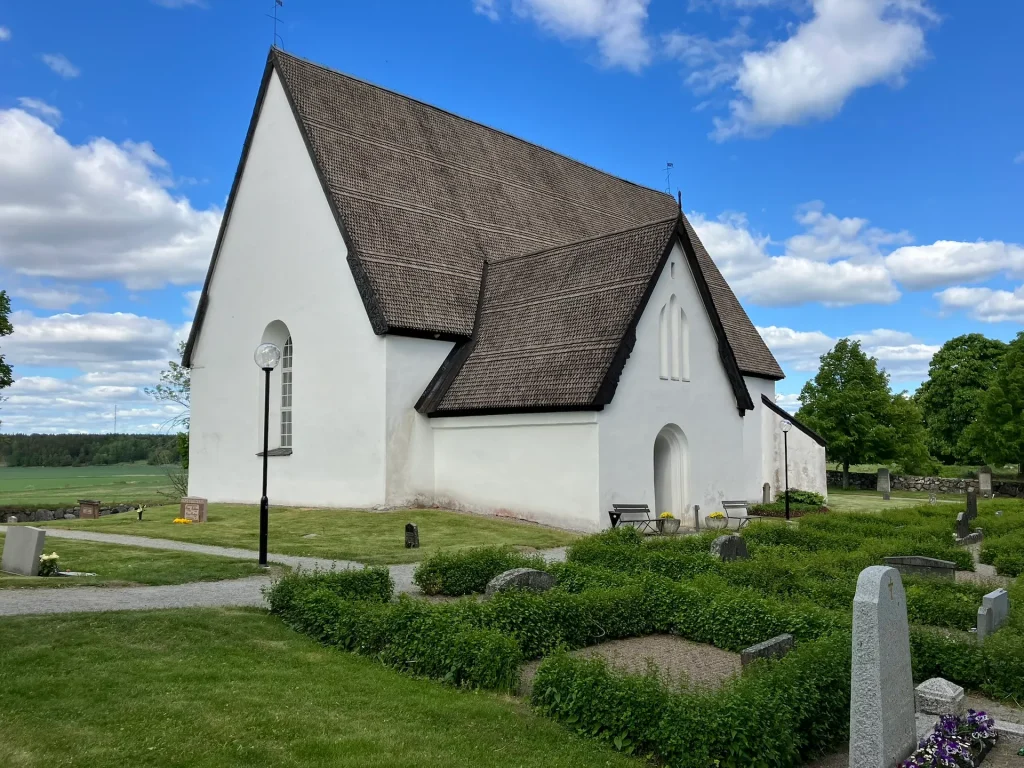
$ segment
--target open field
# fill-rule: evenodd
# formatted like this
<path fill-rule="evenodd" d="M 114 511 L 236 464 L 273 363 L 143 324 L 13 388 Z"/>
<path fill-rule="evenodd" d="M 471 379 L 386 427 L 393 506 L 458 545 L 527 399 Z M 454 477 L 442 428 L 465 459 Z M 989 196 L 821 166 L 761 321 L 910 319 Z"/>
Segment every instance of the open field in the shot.
<path fill-rule="evenodd" d="M 422 768 L 426 766 L 514 768 L 638 768 L 645 763 L 622 757 L 533 713 L 526 703 L 495 694 L 463 692 L 424 680 L 411 679 L 366 659 L 322 647 L 261 611 L 233 609 L 6 618 L 0 621 L 0 646 L 5 649 L 0 671 L 0 712 L 4 712 L 4 737 L 0 741 L 0 764 L 8 768 L 51 768 L 55 766 L 195 768 L 264 767 Z"/>
<path fill-rule="evenodd" d="M 172 492 L 166 473 L 175 467 L 140 464 L 120 464 L 116 465 L 77 467 L 0 467 L 0 506 L 37 506 L 42 508 L 76 505 L 79 499 L 97 499 L 105 503 L 152 502 L 167 501 L 160 494 Z"/>
<path fill-rule="evenodd" d="M 165 585 L 238 578 L 265 573 L 255 562 L 193 553 L 150 549 L 85 541 L 50 538 L 46 542 L 45 553 L 57 552 L 60 556 L 59 565 L 60 570 L 96 573 L 95 577 L 56 577 L 34 578 L 14 576 L 0 573 L 0 588 L 22 588 L 39 587 L 56 588 L 82 586 L 112 586 Z M 5 535 L 0 533 L 0 551 L 5 541 Z"/>
<path fill-rule="evenodd" d="M 438 551 L 490 545 L 509 545 L 541 549 L 565 545 L 576 539 L 576 535 L 555 529 L 529 524 L 439 510 L 407 510 L 376 512 L 272 507 L 270 511 L 269 550 L 274 553 L 358 561 L 369 564 L 389 564 L 415 562 Z M 38 525 L 171 539 L 196 543 L 253 549 L 258 547 L 258 506 L 211 504 L 208 510 L 208 523 L 196 525 L 178 525 L 171 523 L 179 511 L 178 506 L 155 507 L 146 511 L 142 523 L 132 514 L 113 515 L 94 520 L 57 521 Z M 409 521 L 419 525 L 420 549 L 405 549 L 404 544 L 404 527 Z"/>

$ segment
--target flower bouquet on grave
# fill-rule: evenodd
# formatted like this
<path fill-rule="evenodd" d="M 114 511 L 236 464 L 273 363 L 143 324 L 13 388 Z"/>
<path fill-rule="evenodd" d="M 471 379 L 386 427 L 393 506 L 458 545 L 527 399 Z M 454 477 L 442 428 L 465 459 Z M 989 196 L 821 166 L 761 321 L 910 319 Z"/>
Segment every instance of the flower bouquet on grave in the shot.
<path fill-rule="evenodd" d="M 175 524 L 190 524 L 193 522 L 191 519 L 178 517 L 180 518 L 175 518 L 172 522 Z"/>
<path fill-rule="evenodd" d="M 660 534 L 667 535 L 671 535 L 678 532 L 680 525 L 680 521 L 676 519 L 670 511 L 665 511 L 660 514 L 656 525 Z"/>
<path fill-rule="evenodd" d="M 994 720 L 984 713 L 970 710 L 967 716 L 946 715 L 942 717 L 931 734 L 919 743 L 918 749 L 906 760 L 898 768 L 976 768 L 987 753 L 996 744 L 997 734 L 994 728 Z"/>
<path fill-rule="evenodd" d="M 59 555 L 55 552 L 48 555 L 44 554 L 40 555 L 40 561 L 38 575 L 42 577 L 46 577 L 55 576 L 59 571 L 58 565 Z"/>

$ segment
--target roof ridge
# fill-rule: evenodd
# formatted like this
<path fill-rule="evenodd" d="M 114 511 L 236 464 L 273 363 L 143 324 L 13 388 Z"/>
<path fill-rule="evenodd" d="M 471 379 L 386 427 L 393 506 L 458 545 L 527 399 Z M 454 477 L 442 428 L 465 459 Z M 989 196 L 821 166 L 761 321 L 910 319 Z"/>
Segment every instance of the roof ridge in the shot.
<path fill-rule="evenodd" d="M 570 241 L 560 244 L 546 247 L 541 249 L 496 260 L 488 261 L 494 266 L 499 266 L 511 262 L 567 248 L 595 242 L 617 236 L 671 222 L 676 223 L 679 218 L 679 213 L 672 217 L 656 220 L 642 224 L 578 240 Z"/>
<path fill-rule="evenodd" d="M 321 70 L 376 89 L 420 105 L 432 110 L 478 126 L 487 130 L 513 139 L 519 142 L 565 159 L 608 177 L 658 195 L 674 200 L 671 194 L 624 178 L 560 152 L 551 149 L 535 142 L 531 142 L 516 135 L 471 118 L 466 117 L 421 100 L 311 60 L 285 51 L 273 45 L 269 55 L 283 56 L 309 65 Z"/>

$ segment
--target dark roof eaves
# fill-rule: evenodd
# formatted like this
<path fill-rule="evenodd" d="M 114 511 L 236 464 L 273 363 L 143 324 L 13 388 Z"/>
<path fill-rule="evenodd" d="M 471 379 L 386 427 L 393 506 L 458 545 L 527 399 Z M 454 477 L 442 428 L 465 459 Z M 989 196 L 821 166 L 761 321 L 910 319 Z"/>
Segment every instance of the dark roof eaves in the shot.
<path fill-rule="evenodd" d="M 778 405 L 764 394 L 761 397 L 763 403 L 771 410 L 781 417 L 788 420 L 795 426 L 820 445 L 827 448 L 827 441 L 815 431 L 801 422 L 794 416 Z"/>

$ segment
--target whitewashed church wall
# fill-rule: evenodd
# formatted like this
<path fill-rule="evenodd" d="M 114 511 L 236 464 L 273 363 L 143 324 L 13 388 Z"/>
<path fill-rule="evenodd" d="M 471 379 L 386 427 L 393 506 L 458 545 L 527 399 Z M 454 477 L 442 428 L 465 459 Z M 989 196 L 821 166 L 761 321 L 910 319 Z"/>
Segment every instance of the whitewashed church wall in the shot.
<path fill-rule="evenodd" d="M 825 448 L 798 428 L 792 427 L 788 434 L 789 488 L 812 491 L 822 494 L 827 498 L 826 459 Z M 762 407 L 762 419 L 764 426 L 764 453 L 769 464 L 765 481 L 771 483 L 774 495 L 785 488 L 785 444 L 781 427 L 782 417 L 767 407 Z"/>

